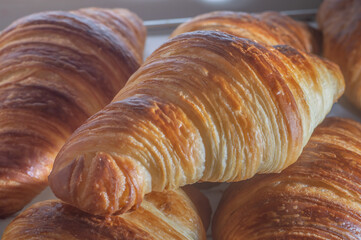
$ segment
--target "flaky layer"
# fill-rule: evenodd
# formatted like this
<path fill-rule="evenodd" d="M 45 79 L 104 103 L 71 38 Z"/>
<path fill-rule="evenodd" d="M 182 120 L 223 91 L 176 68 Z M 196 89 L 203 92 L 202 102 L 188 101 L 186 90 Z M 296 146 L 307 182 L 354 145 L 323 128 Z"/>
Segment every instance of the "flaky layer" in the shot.
<path fill-rule="evenodd" d="M 189 21 L 179 26 L 172 34 L 173 37 L 182 33 L 203 30 L 212 30 L 225 32 L 235 36 L 250 39 L 260 43 L 271 45 L 288 45 L 307 52 L 319 52 L 320 48 L 319 43 L 319 37 L 317 31 L 308 26 L 304 23 L 296 21 L 289 17 L 276 12 L 266 12 L 258 14 L 250 14 L 242 12 L 218 11 L 197 16 Z"/>
<path fill-rule="evenodd" d="M 0 34 L 0 218 L 13 213 L 23 207 L 47 185 L 47 180 L 55 157 L 68 136 L 86 119 L 110 102 L 115 95 L 124 85 L 130 76 L 140 66 L 145 35 L 145 31 L 141 21 L 135 14 L 123 9 L 114 10 L 89 8 L 71 12 L 47 12 L 30 15 L 15 22 Z"/>
<path fill-rule="evenodd" d="M 246 239 L 252 240 L 289 239 L 328 239 L 332 240 L 349 239 L 355 240 L 361 238 L 361 136 L 361 125 L 350 120 L 335 118 L 328 118 L 316 129 L 297 162 L 283 171 L 279 174 L 259 175 L 249 180 L 231 185 L 224 195 L 215 215 L 213 223 L 213 236 L 215 240 L 223 240 Z"/>
<path fill-rule="evenodd" d="M 149 57 L 144 65 L 137 71 L 109 105 L 91 118 L 75 132 L 57 156 L 50 178 L 51 188 L 58 197 L 88 212 L 102 215 L 124 212 L 137 207 L 146 193 L 175 188 L 201 180 L 214 182 L 237 181 L 249 178 L 258 173 L 279 172 L 296 160 L 315 127 L 321 122 L 343 90 L 344 85 L 341 73 L 336 65 L 287 46 L 265 47 L 249 40 L 238 38 L 222 32 L 204 31 L 180 35 L 164 44 Z"/>
<path fill-rule="evenodd" d="M 345 78 L 346 84 L 346 89 L 345 94 L 350 101 L 361 110 L 361 28 L 361 1 L 357 0 L 325 0 L 322 4 L 318 12 L 317 19 L 323 34 L 323 52 L 324 56 L 337 63 L 340 67 Z"/>
<path fill-rule="evenodd" d="M 98 217 L 83 212 L 69 205 L 58 200 L 49 200 L 35 204 L 23 212 L 12 221 L 6 229 L 3 236 L 2 240 L 12 240 L 16 239 L 21 240 L 35 239 L 72 240 L 100 240 L 112 240 L 116 239 L 129 240 L 148 240 L 152 239 L 156 240 L 160 239 L 179 240 L 187 239 L 192 240 L 206 240 L 205 231 L 196 209 L 192 202 L 182 190 L 177 190 L 160 193 L 152 193 L 147 196 L 140 207 L 136 211 L 119 216 L 105 217 Z"/>

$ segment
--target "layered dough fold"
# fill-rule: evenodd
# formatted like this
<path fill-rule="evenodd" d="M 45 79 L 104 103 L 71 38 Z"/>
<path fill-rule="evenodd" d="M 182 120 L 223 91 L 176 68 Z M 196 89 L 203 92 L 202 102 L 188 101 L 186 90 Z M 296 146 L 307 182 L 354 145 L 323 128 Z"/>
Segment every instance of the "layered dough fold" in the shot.
<path fill-rule="evenodd" d="M 219 182 L 244 180 L 258 173 L 278 172 L 295 162 L 316 126 L 321 122 L 344 90 L 343 78 L 338 67 L 332 63 L 288 46 L 264 46 L 249 40 L 233 36 L 226 33 L 210 31 L 200 31 L 180 35 L 168 41 L 152 54 L 107 107 L 90 118 L 71 136 L 58 155 L 50 177 L 50 185 L 56 196 L 87 212 L 102 215 L 125 212 L 138 207 L 146 193 L 175 188 L 201 180 Z"/>
<path fill-rule="evenodd" d="M 249 180 L 232 184 L 226 191 L 219 205 L 213 220 L 213 239 L 221 240 L 247 239 L 251 240 L 286 239 L 309 239 L 316 240 L 361 239 L 361 217 L 361 188 L 360 184 L 361 160 L 361 124 L 353 121 L 339 118 L 328 118 L 316 129 L 297 162 L 278 174 L 259 175 Z"/>
<path fill-rule="evenodd" d="M 204 227 L 195 206 L 189 198 L 181 189 L 173 191 L 168 191 L 161 193 L 152 193 L 146 196 L 141 206 L 136 211 L 119 216 L 104 217 L 94 216 L 83 212 L 65 203 L 58 200 L 50 200 L 37 203 L 24 211 L 12 221 L 6 229 L 2 239 L 5 240 L 49 239 L 58 240 L 96 240 L 100 239 L 105 240 L 123 239 L 142 240 L 156 240 L 160 239 L 177 240 L 205 240 L 206 236 Z M 208 202 L 200 201 L 202 205 Z"/>
<path fill-rule="evenodd" d="M 45 188 L 56 155 L 70 134 L 88 118 L 109 103 L 126 82 L 130 76 L 141 65 L 145 36 L 145 29 L 141 21 L 136 15 L 125 9 L 108 9 L 88 8 L 70 12 L 46 12 L 30 15 L 13 23 L 0 34 L 0 217 L 7 216 L 21 209 Z"/>

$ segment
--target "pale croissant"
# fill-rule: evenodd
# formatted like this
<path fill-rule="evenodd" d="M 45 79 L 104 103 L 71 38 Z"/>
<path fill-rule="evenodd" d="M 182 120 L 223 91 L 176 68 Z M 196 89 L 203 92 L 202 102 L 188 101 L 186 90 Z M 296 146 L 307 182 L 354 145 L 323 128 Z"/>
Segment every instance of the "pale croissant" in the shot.
<path fill-rule="evenodd" d="M 315 131 L 297 162 L 279 174 L 260 175 L 246 181 L 233 184 L 228 188 L 219 205 L 213 221 L 213 239 L 218 240 L 246 239 L 250 240 L 279 239 L 296 239 L 329 240 L 348 239 L 356 240 L 361 239 L 361 180 L 361 124 L 350 120 L 335 118 L 329 118 L 324 121 Z"/>
<path fill-rule="evenodd" d="M 251 14 L 242 12 L 220 11 L 200 15 L 181 25 L 172 33 L 173 37 L 182 33 L 200 30 L 213 30 L 225 32 L 236 36 L 250 39 L 260 43 L 271 45 L 288 45 L 307 52 L 319 52 L 320 48 L 319 38 L 319 33 L 305 23 L 294 20 L 288 16 L 275 12 L 265 12 L 258 14 Z"/>
<path fill-rule="evenodd" d="M 258 173 L 278 172 L 295 162 L 314 129 L 324 118 L 344 89 L 343 77 L 338 67 L 330 62 L 287 46 L 266 47 L 252 41 L 215 31 L 200 31 L 180 35 L 168 41 L 153 53 L 108 106 L 93 116 L 72 135 L 57 156 L 49 179 L 51 188 L 57 197 L 87 212 L 102 215 L 125 212 L 138 206 L 146 193 L 175 188 L 201 180 L 214 182 L 237 181 L 249 178 Z"/>
<path fill-rule="evenodd" d="M 324 56 L 337 63 L 340 67 L 344 76 L 346 84 L 345 96 L 358 108 L 361 109 L 361 0 L 325 0 L 322 4 L 317 15 L 318 24 L 322 31 L 323 35 L 323 52 Z"/>
<path fill-rule="evenodd" d="M 0 218 L 9 215 L 21 209 L 46 187 L 48 177 L 55 157 L 69 135 L 89 117 L 110 102 L 115 95 L 125 84 L 131 74 L 135 72 L 142 62 L 142 54 L 145 37 L 145 29 L 140 19 L 134 14 L 124 9 L 103 9 L 89 8 L 71 12 L 47 12 L 30 15 L 17 21 L 1 32 L 0 37 Z"/>
<path fill-rule="evenodd" d="M 140 208 L 133 212 L 117 216 L 105 217 L 94 216 L 83 212 L 69 205 L 58 200 L 50 200 L 38 203 L 25 210 L 10 223 L 5 230 L 2 240 L 22 240 L 35 239 L 46 240 L 50 239 L 55 240 L 156 240 L 205 240 L 206 236 L 204 227 L 195 206 L 188 197 L 182 190 L 176 190 L 159 193 L 153 192 L 146 196 Z M 202 199 L 201 205 L 208 204 L 207 199 Z"/>

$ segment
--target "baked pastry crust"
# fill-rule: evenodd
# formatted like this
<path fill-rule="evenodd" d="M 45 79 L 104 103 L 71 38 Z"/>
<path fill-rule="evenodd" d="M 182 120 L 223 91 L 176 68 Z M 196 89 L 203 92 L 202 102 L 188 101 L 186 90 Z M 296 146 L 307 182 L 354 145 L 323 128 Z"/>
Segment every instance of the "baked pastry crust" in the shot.
<path fill-rule="evenodd" d="M 138 206 L 146 193 L 174 188 L 199 181 L 223 182 L 244 180 L 258 173 L 278 172 L 295 162 L 314 129 L 324 118 L 343 91 L 344 83 L 340 69 L 333 63 L 284 45 L 274 47 L 261 45 L 249 40 L 214 31 L 200 31 L 180 35 L 168 41 L 152 54 L 107 107 L 93 116 L 72 135 L 57 156 L 49 179 L 51 188 L 57 197 L 87 212 L 102 215 L 125 212 Z"/>
<path fill-rule="evenodd" d="M 21 209 L 44 189 L 55 157 L 69 135 L 89 117 L 110 102 L 115 95 L 124 85 L 130 76 L 141 64 L 143 47 L 145 39 L 145 29 L 140 19 L 134 14 L 124 9 L 111 9 L 88 8 L 70 12 L 46 12 L 30 15 L 13 23 L 0 34 L 0 217 L 5 217 Z"/>
<path fill-rule="evenodd" d="M 219 205 L 213 220 L 213 236 L 215 240 L 247 239 L 251 240 L 258 239 L 328 239 L 332 240 L 341 239 L 361 239 L 361 218 L 360 220 L 361 208 L 360 202 L 361 196 L 360 178 L 361 168 L 361 124 L 351 120 L 336 118 L 327 118 L 315 131 L 297 162 L 284 170 L 279 174 L 259 175 L 251 179 L 241 182 L 232 184 L 226 191 Z"/>
<path fill-rule="evenodd" d="M 104 217 L 95 216 L 82 212 L 76 208 L 69 205 L 58 200 L 50 200 L 34 204 L 34 205 L 24 211 L 11 222 L 6 229 L 3 236 L 2 240 L 13 240 L 44 239 L 62 240 L 66 239 L 73 240 L 96 240 L 100 239 L 105 240 L 123 239 L 130 240 L 138 240 L 165 239 L 169 240 L 178 239 L 206 240 L 206 235 L 201 220 L 194 205 L 185 193 L 181 190 L 176 190 L 159 193 L 154 192 L 147 195 L 139 208 L 135 211 L 121 215 L 116 216 Z"/>
<path fill-rule="evenodd" d="M 197 16 L 189 21 L 180 25 L 171 35 L 173 37 L 182 33 L 203 30 L 209 30 L 225 32 L 235 36 L 250 39 L 259 43 L 271 45 L 288 45 L 303 51 L 318 53 L 320 52 L 320 44 L 321 40 L 319 32 L 305 23 L 294 20 L 288 16 L 282 15 L 281 13 L 269 11 L 257 14 L 251 14 L 243 12 L 217 11 Z"/>
<path fill-rule="evenodd" d="M 324 0 L 320 7 L 317 16 L 317 22 L 323 34 L 323 52 L 324 56 L 335 62 L 340 66 L 346 82 L 346 87 L 345 96 L 359 109 L 361 109 L 361 1 L 357 0 Z"/>

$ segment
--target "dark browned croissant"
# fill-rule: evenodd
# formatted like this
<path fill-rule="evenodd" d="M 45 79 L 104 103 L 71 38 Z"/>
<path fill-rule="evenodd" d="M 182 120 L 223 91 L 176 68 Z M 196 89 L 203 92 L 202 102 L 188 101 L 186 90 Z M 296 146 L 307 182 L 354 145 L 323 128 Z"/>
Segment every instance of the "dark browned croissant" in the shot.
<path fill-rule="evenodd" d="M 252 240 L 291 239 L 330 240 L 351 239 L 356 240 L 361 238 L 361 124 L 350 120 L 335 118 L 328 118 L 316 129 L 297 162 L 278 174 L 259 175 L 249 180 L 233 184 L 225 193 L 217 210 L 213 223 L 213 236 L 215 240 L 224 240 L 247 239 Z"/>
<path fill-rule="evenodd" d="M 168 41 L 153 53 L 108 106 L 93 116 L 72 135 L 57 156 L 49 181 L 53 192 L 61 199 L 87 212 L 102 215 L 124 212 L 139 206 L 146 193 L 175 188 L 201 180 L 214 182 L 235 181 L 249 178 L 258 173 L 279 172 L 297 159 L 314 129 L 323 119 L 343 91 L 344 83 L 340 70 L 335 64 L 287 46 L 266 47 L 251 41 L 221 32 L 199 31 L 180 35 Z"/>
<path fill-rule="evenodd" d="M 204 227 L 195 207 L 191 201 L 182 190 L 177 190 L 160 193 L 153 192 L 146 196 L 140 208 L 133 212 L 121 215 L 108 217 L 98 217 L 83 212 L 69 205 L 58 200 L 50 200 L 34 204 L 19 215 L 9 224 L 5 231 L 2 240 L 8 240 L 48 239 L 57 240 L 113 240 L 117 239 L 122 240 L 171 240 L 175 239 L 180 240 L 186 239 L 191 240 L 205 240 L 206 236 Z M 201 201 L 203 205 L 207 205 L 208 201 Z"/>
<path fill-rule="evenodd" d="M 350 101 L 361 110 L 361 0 L 325 0 L 319 9 L 317 17 L 318 23 L 323 33 L 323 50 L 324 56 L 330 59 L 339 65 L 345 78 L 346 84 L 346 89 L 345 94 Z"/>
<path fill-rule="evenodd" d="M 319 52 L 320 47 L 317 36 L 316 31 L 304 23 L 296 21 L 289 17 L 276 12 L 266 12 L 258 14 L 250 14 L 242 12 L 218 11 L 200 15 L 181 25 L 173 32 L 172 37 L 182 33 L 200 30 L 213 30 L 225 32 L 236 36 L 250 39 L 260 43 L 271 45 L 288 45 L 307 52 Z"/>
<path fill-rule="evenodd" d="M 30 15 L 15 22 L 0 34 L 0 218 L 9 215 L 19 210 L 45 187 L 55 156 L 67 138 L 83 121 L 109 103 L 115 95 L 124 85 L 130 76 L 140 66 L 145 36 L 145 29 L 141 21 L 135 14 L 123 9 L 111 10 L 90 8 L 71 12 L 47 12 Z"/>

